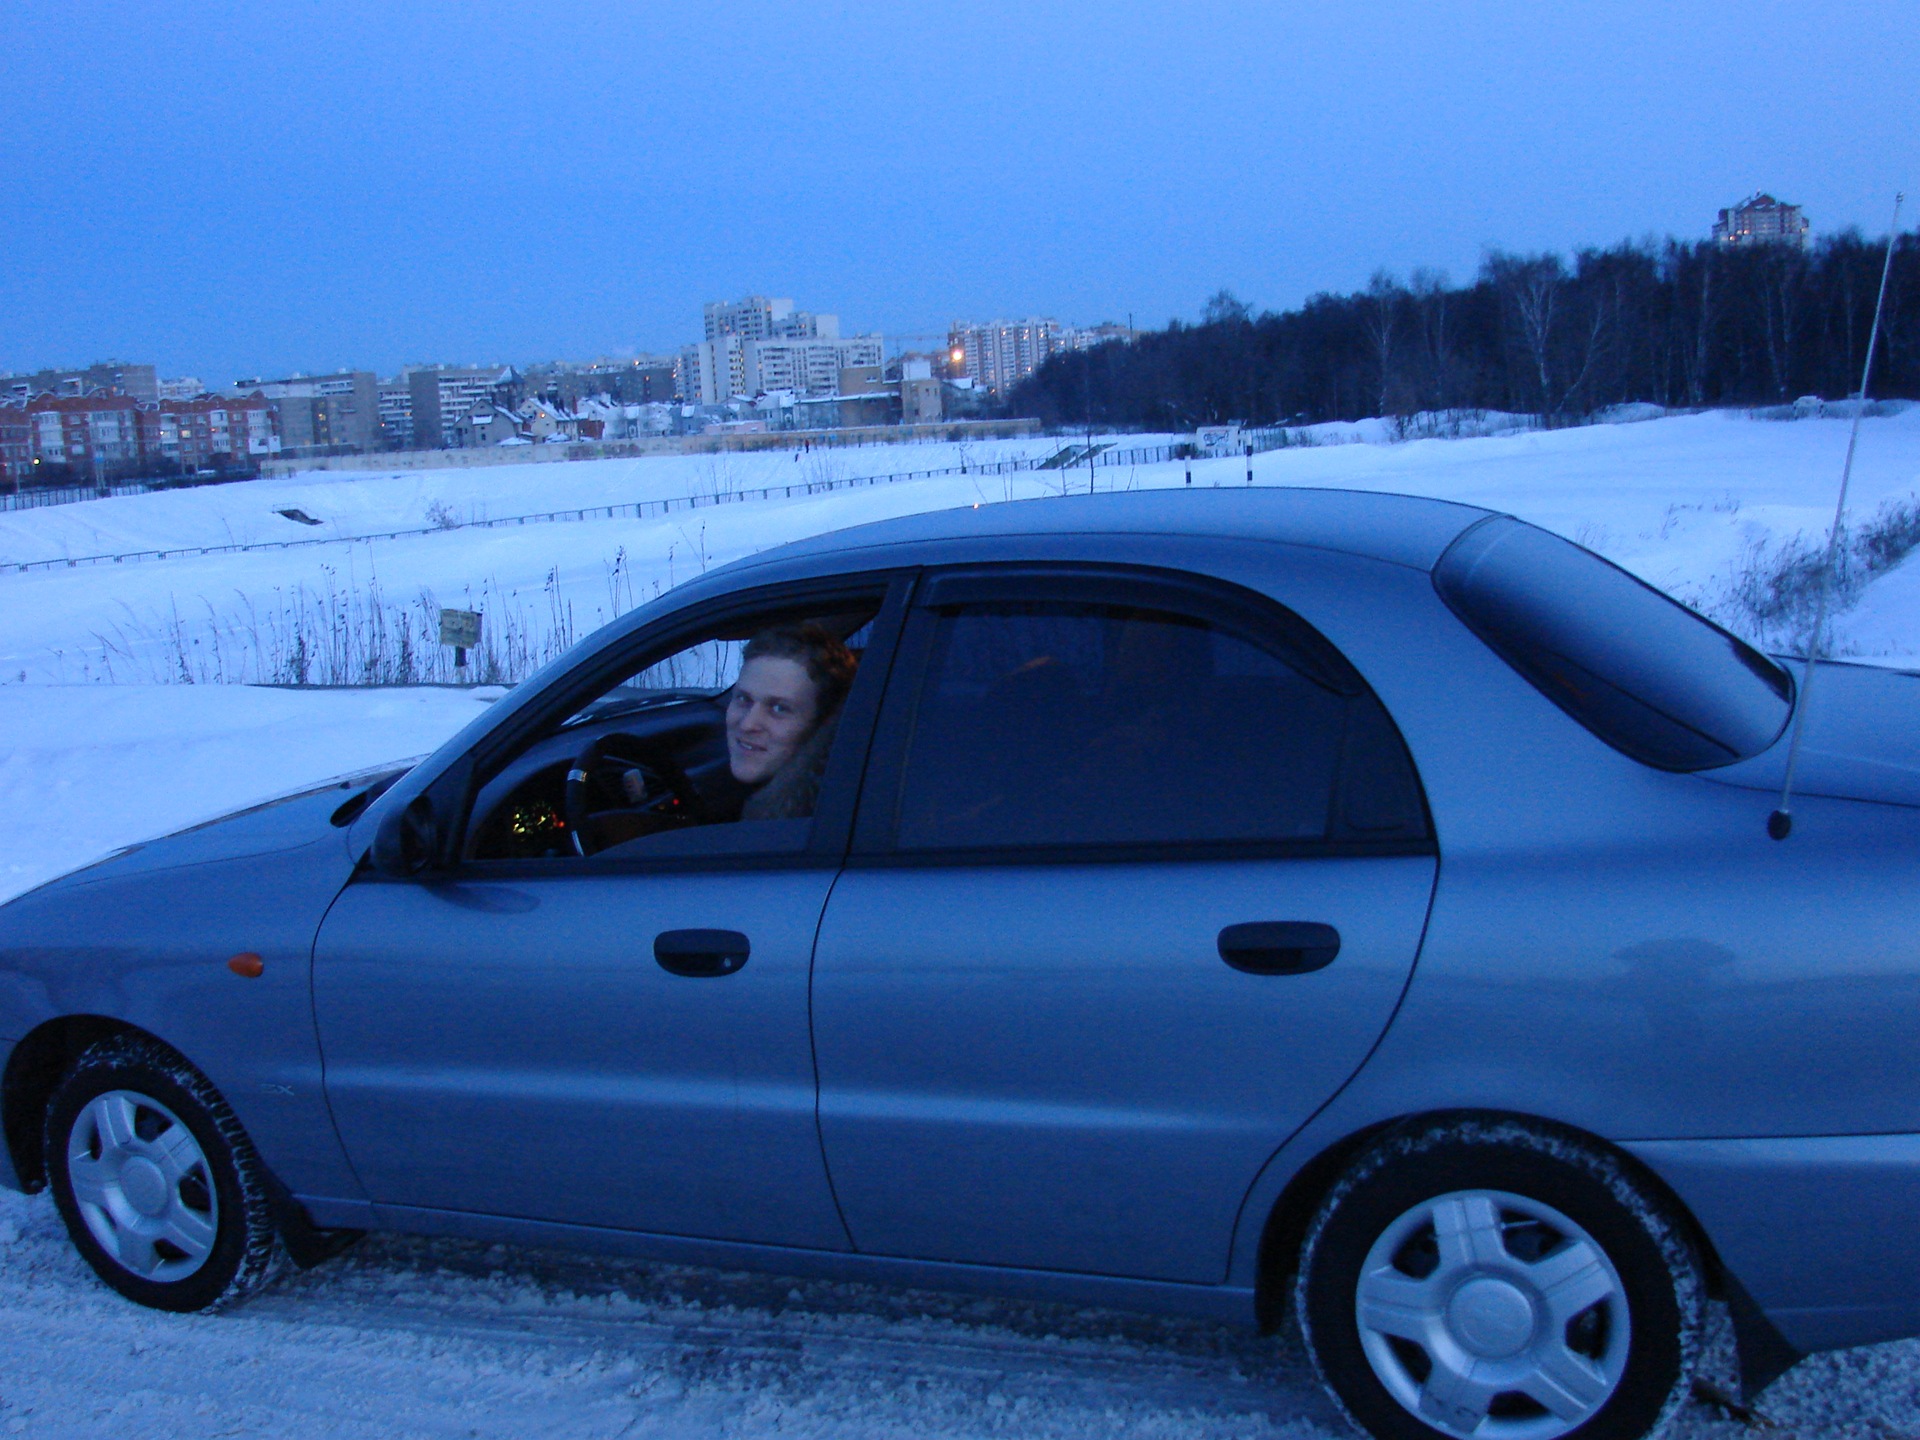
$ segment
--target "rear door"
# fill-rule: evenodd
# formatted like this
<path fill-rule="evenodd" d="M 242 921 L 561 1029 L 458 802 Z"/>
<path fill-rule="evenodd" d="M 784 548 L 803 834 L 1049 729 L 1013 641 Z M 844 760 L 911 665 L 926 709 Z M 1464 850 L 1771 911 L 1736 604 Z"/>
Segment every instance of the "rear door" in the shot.
<path fill-rule="evenodd" d="M 933 575 L 922 585 L 889 687 L 850 863 L 832 891 L 816 946 L 812 1002 L 823 1142 L 835 1192 L 857 1248 L 867 1253 L 1210 1283 L 1223 1280 L 1234 1221 L 1248 1185 L 1276 1148 L 1355 1071 L 1389 1019 L 1418 950 L 1437 863 L 1417 780 L 1396 728 L 1358 674 L 1300 619 L 1246 592 L 1144 572 L 992 568 Z"/>

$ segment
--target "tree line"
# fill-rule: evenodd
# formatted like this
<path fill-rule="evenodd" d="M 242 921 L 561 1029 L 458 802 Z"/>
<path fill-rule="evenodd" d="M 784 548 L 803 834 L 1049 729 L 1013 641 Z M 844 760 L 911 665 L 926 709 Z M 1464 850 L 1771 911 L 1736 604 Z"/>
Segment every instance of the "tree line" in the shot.
<path fill-rule="evenodd" d="M 1180 430 L 1216 423 L 1307 423 L 1458 409 L 1504 409 L 1568 423 L 1619 403 L 1647 402 L 1670 408 L 1775 405 L 1809 395 L 1840 399 L 1857 391 L 1886 245 L 1849 230 L 1801 248 L 1772 244 L 1733 247 L 1715 242 L 1639 241 L 1562 256 L 1489 252 L 1471 285 L 1452 287 L 1444 275 L 1421 269 L 1404 281 L 1380 271 L 1360 293 L 1314 295 L 1296 310 L 1256 314 L 1225 290 L 1208 301 L 1201 319 L 1051 358 L 1009 395 L 1010 411 L 1055 425 Z M 1897 243 L 1870 392 L 1876 397 L 1920 398 L 1920 242 L 1906 234 Z"/>

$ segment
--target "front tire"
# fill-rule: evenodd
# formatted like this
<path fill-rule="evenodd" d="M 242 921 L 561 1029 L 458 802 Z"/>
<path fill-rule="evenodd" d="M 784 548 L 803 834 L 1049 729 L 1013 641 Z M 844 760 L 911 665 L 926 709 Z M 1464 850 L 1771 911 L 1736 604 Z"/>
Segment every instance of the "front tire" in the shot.
<path fill-rule="evenodd" d="M 82 1054 L 58 1086 L 48 1108 L 45 1148 L 50 1186 L 71 1240 L 98 1276 L 121 1295 L 145 1306 L 178 1313 L 230 1304 L 261 1288 L 277 1274 L 285 1258 L 259 1161 L 233 1113 L 206 1079 L 173 1052 L 145 1036 L 120 1036 L 97 1043 Z"/>
<path fill-rule="evenodd" d="M 1569 1133 L 1512 1120 L 1437 1121 L 1396 1131 L 1364 1154 L 1327 1197 L 1307 1234 L 1295 1289 L 1296 1312 L 1321 1379 L 1353 1422 L 1381 1440 L 1561 1440 L 1636 1440 L 1662 1427 L 1687 1396 L 1702 1337 L 1705 1291 L 1699 1260 L 1683 1228 L 1616 1158 Z"/>

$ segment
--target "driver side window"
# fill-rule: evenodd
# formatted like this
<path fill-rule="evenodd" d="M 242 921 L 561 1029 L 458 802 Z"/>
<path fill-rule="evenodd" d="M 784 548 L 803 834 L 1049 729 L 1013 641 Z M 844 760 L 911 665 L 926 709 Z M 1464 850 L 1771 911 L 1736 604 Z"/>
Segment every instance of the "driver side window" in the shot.
<path fill-rule="evenodd" d="M 526 746 L 485 783 L 475 803 L 467 848 L 469 859 L 522 861 L 604 854 L 616 858 L 800 852 L 806 848 L 840 725 L 882 597 L 876 594 L 798 606 L 788 603 L 685 632 L 637 654 L 635 666 Z"/>

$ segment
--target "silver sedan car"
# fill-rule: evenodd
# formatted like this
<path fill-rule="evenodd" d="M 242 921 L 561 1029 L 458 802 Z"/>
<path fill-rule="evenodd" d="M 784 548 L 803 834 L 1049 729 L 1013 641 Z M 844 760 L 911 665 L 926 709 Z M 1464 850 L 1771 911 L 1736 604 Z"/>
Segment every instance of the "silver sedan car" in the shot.
<path fill-rule="evenodd" d="M 52 1191 L 78 1250 L 124 1296 L 173 1310 L 226 1304 L 372 1230 L 443 1234 L 1296 1326 L 1336 1399 L 1373 1435 L 1533 1440 L 1649 1434 L 1685 1397 L 1710 1300 L 1729 1307 L 1749 1391 L 1812 1351 L 1920 1333 L 1920 746 L 1912 675 L 1828 664 L 1806 725 L 1792 835 L 1771 839 L 1796 674 L 1586 550 L 1504 515 L 1404 496 L 1267 490 L 1062 498 L 902 519 L 779 548 L 695 580 L 588 638 L 414 768 L 284 800 L 129 851 L 0 906 L 1 1181 Z"/>

